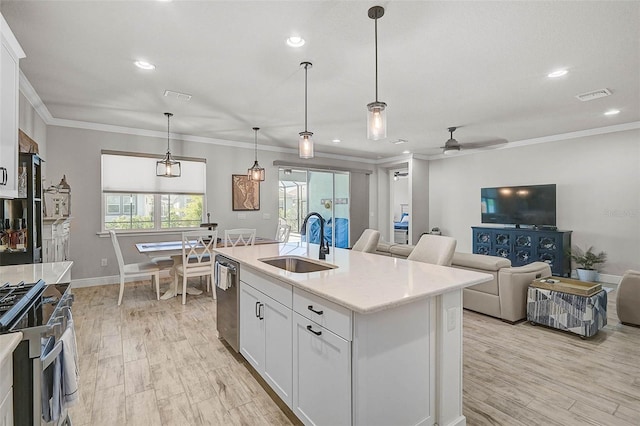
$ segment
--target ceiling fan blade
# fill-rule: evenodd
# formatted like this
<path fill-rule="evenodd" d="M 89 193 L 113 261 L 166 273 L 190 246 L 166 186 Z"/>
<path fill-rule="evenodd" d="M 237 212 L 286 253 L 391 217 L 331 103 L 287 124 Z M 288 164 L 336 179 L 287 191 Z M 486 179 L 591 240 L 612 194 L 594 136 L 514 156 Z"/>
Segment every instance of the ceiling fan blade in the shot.
<path fill-rule="evenodd" d="M 461 147 L 465 149 L 473 149 L 490 147 L 505 144 L 509 142 L 505 139 L 498 139 L 494 140 L 474 143 L 465 143 L 461 144 Z"/>

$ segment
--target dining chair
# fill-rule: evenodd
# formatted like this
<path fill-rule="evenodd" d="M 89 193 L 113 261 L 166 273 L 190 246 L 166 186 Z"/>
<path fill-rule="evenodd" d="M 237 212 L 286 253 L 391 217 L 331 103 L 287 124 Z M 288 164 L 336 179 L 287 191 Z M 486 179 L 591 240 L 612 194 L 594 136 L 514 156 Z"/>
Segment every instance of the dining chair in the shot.
<path fill-rule="evenodd" d="M 353 246 L 352 249 L 354 251 L 358 251 L 362 252 L 371 253 L 375 252 L 380 238 L 380 232 L 376 230 L 372 229 L 365 229 L 360 237 Z"/>
<path fill-rule="evenodd" d="M 253 246 L 255 241 L 256 229 L 247 229 L 240 228 L 236 229 L 225 230 L 224 245 L 226 247 L 234 247 L 238 245 Z"/>
<path fill-rule="evenodd" d="M 406 259 L 411 260 L 438 265 L 450 266 L 453 258 L 457 241 L 453 238 L 449 237 L 428 234 L 424 234 L 420 239 L 411 253 Z"/>
<path fill-rule="evenodd" d="M 275 240 L 280 241 L 278 242 L 284 243 L 288 242 L 289 237 L 291 228 L 291 226 L 287 224 L 278 224 L 278 225 L 275 236 Z"/>
<path fill-rule="evenodd" d="M 179 276 L 182 276 L 182 304 L 186 304 L 187 284 L 188 278 L 206 276 L 207 282 L 207 289 L 209 289 L 212 281 L 214 270 L 214 254 L 213 250 L 216 246 L 217 240 L 217 231 L 207 230 L 197 230 L 195 231 L 187 231 L 182 233 L 182 251 L 180 261 L 174 265 L 174 293 L 178 295 L 178 286 Z"/>
<path fill-rule="evenodd" d="M 120 287 L 119 292 L 118 305 L 121 305 L 123 297 L 125 278 L 140 277 L 151 276 L 151 280 L 152 286 L 155 282 L 156 296 L 159 301 L 159 291 L 160 267 L 156 264 L 152 262 L 148 262 L 125 264 L 118 240 L 114 230 L 109 231 L 116 256 L 120 273 Z"/>

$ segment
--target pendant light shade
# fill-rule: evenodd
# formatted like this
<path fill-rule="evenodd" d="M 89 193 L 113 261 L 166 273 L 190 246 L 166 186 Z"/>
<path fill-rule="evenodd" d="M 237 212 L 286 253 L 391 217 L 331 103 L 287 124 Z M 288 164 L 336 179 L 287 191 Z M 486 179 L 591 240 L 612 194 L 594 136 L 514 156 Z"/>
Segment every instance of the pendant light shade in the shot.
<path fill-rule="evenodd" d="M 307 131 L 307 74 L 308 68 L 312 68 L 312 63 L 308 62 L 302 62 L 299 66 L 304 66 L 305 70 L 305 130 L 299 133 L 299 157 L 303 159 L 310 159 L 314 157 L 314 149 L 312 137 L 314 133 Z"/>
<path fill-rule="evenodd" d="M 368 17 L 375 20 L 375 101 L 368 104 L 367 107 L 368 111 L 367 118 L 367 138 L 370 140 L 379 140 L 387 137 L 387 131 L 386 108 L 387 104 L 378 100 L 378 69 L 377 34 L 377 20 L 384 15 L 384 8 L 380 6 L 373 6 L 368 11 Z"/>
<path fill-rule="evenodd" d="M 260 167 L 257 157 L 257 135 L 259 128 L 257 127 L 253 127 L 255 134 L 255 159 L 254 163 L 252 167 L 248 169 L 248 173 L 247 174 L 250 181 L 265 181 L 265 169 Z"/>
<path fill-rule="evenodd" d="M 181 167 L 180 162 L 174 159 L 171 155 L 169 147 L 170 135 L 170 118 L 174 115 L 168 111 L 163 114 L 167 117 L 167 151 L 164 158 L 156 162 L 156 176 L 161 177 L 181 177 Z"/>

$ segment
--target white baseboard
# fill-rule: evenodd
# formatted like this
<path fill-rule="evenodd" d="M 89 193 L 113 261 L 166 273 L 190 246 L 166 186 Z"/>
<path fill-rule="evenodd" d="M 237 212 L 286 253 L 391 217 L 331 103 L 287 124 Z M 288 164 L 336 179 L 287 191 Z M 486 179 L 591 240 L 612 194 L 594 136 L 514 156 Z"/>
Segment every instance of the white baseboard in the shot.
<path fill-rule="evenodd" d="M 72 288 L 78 288 L 98 286 L 105 285 L 119 285 L 120 279 L 120 275 L 115 275 L 113 276 L 107 276 L 90 278 L 78 279 L 72 279 L 71 284 Z M 168 270 L 160 272 L 162 278 L 169 277 L 170 275 Z M 140 278 L 129 278 L 124 280 L 127 282 L 140 281 Z"/>

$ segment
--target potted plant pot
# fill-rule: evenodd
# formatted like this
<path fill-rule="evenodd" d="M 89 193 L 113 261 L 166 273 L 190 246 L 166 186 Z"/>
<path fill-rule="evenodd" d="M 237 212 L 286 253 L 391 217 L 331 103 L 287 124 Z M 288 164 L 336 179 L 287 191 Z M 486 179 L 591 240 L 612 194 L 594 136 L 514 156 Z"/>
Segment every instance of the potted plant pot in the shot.
<path fill-rule="evenodd" d="M 593 252 L 593 247 L 589 247 L 585 252 L 576 246 L 573 250 L 568 253 L 573 261 L 574 260 L 577 266 L 576 270 L 579 280 L 583 281 L 594 282 L 598 279 L 598 272 L 595 266 L 605 262 L 607 257 L 606 253 L 602 251 L 597 254 Z"/>
<path fill-rule="evenodd" d="M 579 280 L 581 281 L 592 282 L 596 282 L 598 277 L 598 272 L 597 270 L 585 269 L 577 268 L 576 271 Z"/>

